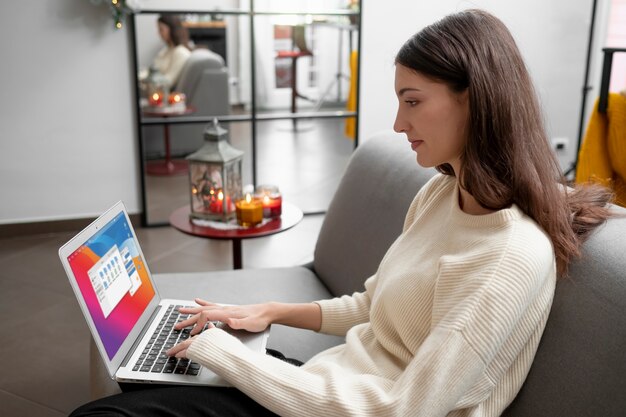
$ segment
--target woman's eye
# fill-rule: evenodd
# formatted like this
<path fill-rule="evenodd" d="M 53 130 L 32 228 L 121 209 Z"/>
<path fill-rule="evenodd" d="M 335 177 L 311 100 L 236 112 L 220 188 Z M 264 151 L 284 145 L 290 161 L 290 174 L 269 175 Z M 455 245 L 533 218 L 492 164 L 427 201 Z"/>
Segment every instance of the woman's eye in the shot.
<path fill-rule="evenodd" d="M 405 104 L 406 103 L 411 107 L 413 107 L 418 104 L 418 101 L 416 100 L 405 100 Z"/>

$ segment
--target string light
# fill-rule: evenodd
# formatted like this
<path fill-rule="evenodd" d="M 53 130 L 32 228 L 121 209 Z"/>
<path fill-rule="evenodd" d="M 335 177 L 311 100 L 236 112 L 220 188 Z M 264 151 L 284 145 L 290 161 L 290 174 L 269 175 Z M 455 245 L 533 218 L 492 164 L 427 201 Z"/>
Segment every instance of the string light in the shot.
<path fill-rule="evenodd" d="M 108 8 L 113 20 L 114 28 L 117 29 L 122 29 L 126 16 L 133 13 L 134 7 L 137 3 L 137 0 L 109 0 L 111 1 L 103 0 L 90 0 L 91 3 L 96 6 L 103 5 Z"/>
<path fill-rule="evenodd" d="M 126 0 L 111 0 L 110 6 L 112 15 L 114 20 L 114 25 L 116 29 L 121 29 L 123 26 L 123 22 L 125 15 L 130 11 L 126 6 Z"/>

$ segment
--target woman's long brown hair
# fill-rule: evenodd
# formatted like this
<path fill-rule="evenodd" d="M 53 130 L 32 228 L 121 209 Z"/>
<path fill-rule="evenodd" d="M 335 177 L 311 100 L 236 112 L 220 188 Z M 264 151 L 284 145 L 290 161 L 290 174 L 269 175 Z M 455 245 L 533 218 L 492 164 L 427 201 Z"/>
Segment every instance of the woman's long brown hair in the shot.
<path fill-rule="evenodd" d="M 169 27 L 171 40 L 174 46 L 182 45 L 188 48 L 189 38 L 187 29 L 183 26 L 181 21 L 178 16 L 170 14 L 163 14 L 158 17 L 158 22 L 162 23 Z"/>
<path fill-rule="evenodd" d="M 489 13 L 479 10 L 468 10 L 448 16 L 418 32 L 403 45 L 396 57 L 396 63 L 429 77 L 445 83 L 455 92 L 468 90 L 470 111 L 467 142 L 462 155 L 462 169 L 458 175 L 461 187 L 468 191 L 483 207 L 496 210 L 515 204 L 539 224 L 552 241 L 556 257 L 557 271 L 560 277 L 567 275 L 568 266 L 572 259 L 580 256 L 582 244 L 593 229 L 605 221 L 611 214 L 607 205 L 613 194 L 606 188 L 588 185 L 568 188 L 557 160 L 549 144 L 538 99 L 528 72 L 514 39 L 504 24 Z M 455 175 L 451 165 L 445 164 L 436 168 L 444 174 Z"/>

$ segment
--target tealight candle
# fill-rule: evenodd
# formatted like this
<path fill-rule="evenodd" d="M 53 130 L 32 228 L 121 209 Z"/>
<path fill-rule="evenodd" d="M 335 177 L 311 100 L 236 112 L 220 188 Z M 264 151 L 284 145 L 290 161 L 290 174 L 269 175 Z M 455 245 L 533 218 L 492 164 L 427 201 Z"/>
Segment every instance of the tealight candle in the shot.
<path fill-rule="evenodd" d="M 185 98 L 185 95 L 181 93 L 173 92 L 169 94 L 168 102 L 171 106 L 172 105 L 182 102 L 184 102 Z"/>
<path fill-rule="evenodd" d="M 210 192 L 211 196 L 209 210 L 214 213 L 227 213 L 232 212 L 232 207 L 231 200 L 230 196 L 225 196 L 221 189 L 214 190 L 212 188 Z"/>
<path fill-rule="evenodd" d="M 266 218 L 277 218 L 281 216 L 282 212 L 282 197 L 278 190 L 278 187 L 270 185 L 265 185 L 257 187 L 256 195 L 262 201 L 263 207 L 263 216 Z"/>
<path fill-rule="evenodd" d="M 245 227 L 251 227 L 262 222 L 263 218 L 263 207 L 262 203 L 259 199 L 253 198 L 250 194 L 246 194 L 246 197 L 236 202 L 236 213 L 238 224 Z"/>
<path fill-rule="evenodd" d="M 178 109 L 182 111 L 185 110 L 186 106 L 186 98 L 185 94 L 176 92 L 171 92 L 168 98 L 168 103 L 170 108 L 174 109 Z"/>
<path fill-rule="evenodd" d="M 162 94 L 158 92 L 154 92 L 149 98 L 149 105 L 153 107 L 157 107 L 162 105 L 163 103 L 163 96 Z"/>

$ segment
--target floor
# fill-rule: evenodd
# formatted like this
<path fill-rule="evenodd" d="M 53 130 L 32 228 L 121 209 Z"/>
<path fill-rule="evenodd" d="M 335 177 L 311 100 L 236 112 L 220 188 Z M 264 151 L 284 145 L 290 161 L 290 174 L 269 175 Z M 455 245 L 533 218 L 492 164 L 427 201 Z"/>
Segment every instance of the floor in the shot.
<path fill-rule="evenodd" d="M 73 231 L 46 235 L 26 236 L 0 240 L 0 320 L 4 324 L 0 355 L 5 358 L 5 368 L 0 374 L 0 414 L 7 417 L 28 416 L 63 416 L 89 399 L 88 370 L 89 333 L 58 257 L 58 248 L 73 236 Z M 352 142 L 335 134 L 340 127 L 335 123 L 317 125 L 307 135 L 307 141 L 298 142 L 277 127 L 260 127 L 271 133 L 264 142 L 268 147 L 259 149 L 261 173 L 286 190 L 285 195 L 300 196 L 300 202 L 312 201 L 317 193 L 324 209 L 332 196 L 352 149 Z M 208 240 L 185 235 L 169 227 L 137 228 L 138 238 L 152 273 L 209 271 L 232 268 L 232 250 L 230 242 Z M 243 268 L 299 265 L 312 260 L 314 247 L 324 215 L 306 215 L 301 223 L 284 233 L 243 242 Z M 172 198 L 173 189 L 165 187 L 153 190 L 163 198 L 157 205 Z M 306 190 L 296 185 L 306 183 Z"/>

